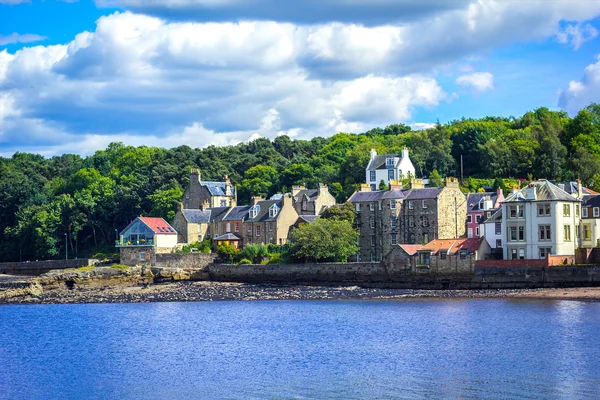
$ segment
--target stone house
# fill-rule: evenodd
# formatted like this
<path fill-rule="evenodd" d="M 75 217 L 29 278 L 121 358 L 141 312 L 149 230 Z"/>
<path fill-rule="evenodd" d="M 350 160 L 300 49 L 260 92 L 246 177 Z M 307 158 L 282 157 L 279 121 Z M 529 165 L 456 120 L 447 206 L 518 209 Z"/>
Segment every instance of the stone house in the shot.
<path fill-rule="evenodd" d="M 409 150 L 404 148 L 401 155 L 391 154 L 378 155 L 375 149 L 372 149 L 370 153 L 370 159 L 365 171 L 366 177 L 366 183 L 370 185 L 372 191 L 377 190 L 382 179 L 388 186 L 391 180 L 401 181 L 404 178 L 411 177 L 415 178 L 415 168 L 409 157 Z"/>
<path fill-rule="evenodd" d="M 506 233 L 506 240 L 503 249 L 504 259 L 544 259 L 549 255 L 573 256 L 578 245 L 581 216 L 581 206 L 582 190 L 575 196 L 571 195 L 550 182 L 545 180 L 537 180 L 519 190 L 514 190 L 505 200 L 502 204 L 502 224 Z"/>
<path fill-rule="evenodd" d="M 214 234 L 212 239 L 216 246 L 217 247 L 223 244 L 228 244 L 240 249 L 244 247 L 243 226 L 243 222 L 247 219 L 250 206 L 237 206 L 229 208 L 227 212 L 220 218 L 215 219 L 212 223 Z"/>
<path fill-rule="evenodd" d="M 294 208 L 299 215 L 320 215 L 325 208 L 335 205 L 336 201 L 329 191 L 327 185 L 320 183 L 317 189 L 307 189 L 303 186 L 293 186 L 292 190 L 292 194 L 294 202 Z"/>
<path fill-rule="evenodd" d="M 202 242 L 206 237 L 209 226 L 211 214 L 210 209 L 203 210 L 197 209 L 183 209 L 183 203 L 179 203 L 179 208 L 173 220 L 172 225 L 178 233 L 178 242 L 188 244 L 196 242 Z"/>
<path fill-rule="evenodd" d="M 177 231 L 162 218 L 138 217 L 122 230 L 119 236 L 119 240 L 116 247 L 120 250 L 120 263 L 127 265 L 133 265 L 151 263 L 155 254 L 164 253 L 171 253 L 177 247 Z"/>
<path fill-rule="evenodd" d="M 490 218 L 492 214 L 500 208 L 500 204 L 505 199 L 501 188 L 498 188 L 496 192 L 471 193 L 467 195 L 467 237 L 482 237 L 484 234 L 482 227 L 480 226 L 486 219 Z"/>
<path fill-rule="evenodd" d="M 409 244 L 426 243 L 433 239 L 442 238 L 451 238 L 463 236 L 465 232 L 466 203 L 464 194 L 460 191 L 457 180 L 453 178 L 447 178 L 445 188 L 424 188 L 422 180 L 412 179 L 410 189 L 403 190 L 402 186 L 395 180 L 390 181 L 389 189 L 385 191 L 371 191 L 370 185 L 366 184 L 361 185 L 361 190 L 353 194 L 347 201 L 353 204 L 357 213 L 357 227 L 359 231 L 358 245 L 360 249 L 357 259 L 364 261 L 380 261 L 395 246 L 399 244 Z"/>
<path fill-rule="evenodd" d="M 244 244 L 275 244 L 282 245 L 287 243 L 289 233 L 290 229 L 298 219 L 298 214 L 294 207 L 292 194 L 288 193 L 283 195 L 275 195 L 270 200 L 266 200 L 259 198 L 253 198 L 251 206 L 249 207 L 247 219 L 243 223 L 243 231 L 242 235 Z"/>
<path fill-rule="evenodd" d="M 228 177 L 226 175 L 223 182 L 201 181 L 201 174 L 198 169 L 194 169 L 191 174 L 189 182 L 183 196 L 183 209 L 203 209 L 218 207 L 232 207 L 236 205 L 237 199 L 236 187 L 232 185 Z"/>

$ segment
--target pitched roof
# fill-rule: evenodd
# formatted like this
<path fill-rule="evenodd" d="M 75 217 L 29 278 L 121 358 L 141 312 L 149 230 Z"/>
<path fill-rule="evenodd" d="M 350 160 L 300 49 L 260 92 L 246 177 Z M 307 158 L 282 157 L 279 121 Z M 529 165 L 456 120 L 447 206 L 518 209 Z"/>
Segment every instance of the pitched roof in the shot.
<path fill-rule="evenodd" d="M 600 195 L 584 195 L 583 198 L 582 207 L 600 207 Z"/>
<path fill-rule="evenodd" d="M 577 195 L 578 193 L 578 188 L 579 184 L 578 183 L 574 181 L 564 182 L 558 182 L 552 181 L 555 185 L 562 189 L 566 192 L 573 195 Z M 587 194 L 593 195 L 600 194 L 586 187 L 582 186 L 582 192 L 584 195 Z"/>
<path fill-rule="evenodd" d="M 299 215 L 299 221 L 309 223 L 309 224 L 313 222 L 321 216 L 318 215 Z"/>
<path fill-rule="evenodd" d="M 269 212 L 270 207 L 275 204 L 277 204 L 281 211 L 282 205 L 282 200 L 263 200 L 259 201 L 255 204 L 259 206 L 259 211 L 255 218 L 248 217 L 247 222 L 254 222 L 273 221 L 279 217 L 280 213 L 279 211 L 275 217 L 270 217 Z"/>
<path fill-rule="evenodd" d="M 211 210 L 187 209 L 182 209 L 182 213 L 186 220 L 191 223 L 206 223 L 210 222 Z"/>
<path fill-rule="evenodd" d="M 468 254 L 474 254 L 485 238 L 462 238 L 460 239 L 439 239 L 433 240 L 425 245 L 419 250 L 424 251 L 431 251 L 433 255 L 438 255 L 442 251 L 446 252 L 449 255 L 453 255 L 457 254 L 462 250 L 466 250 Z"/>
<path fill-rule="evenodd" d="M 469 193 L 467 196 L 467 212 L 476 211 L 482 211 L 479 207 L 481 199 L 489 196 L 492 201 L 492 204 L 495 204 L 498 194 L 495 192 L 485 192 L 481 193 Z"/>
<path fill-rule="evenodd" d="M 303 189 L 299 191 L 298 191 L 294 198 L 295 201 L 300 201 L 305 195 L 309 200 L 309 201 L 316 197 L 318 197 L 319 192 L 318 189 Z"/>
<path fill-rule="evenodd" d="M 226 240 L 233 241 L 239 241 L 243 240 L 242 237 L 236 234 L 232 233 L 227 233 L 213 238 L 213 240 L 218 241 Z"/>
<path fill-rule="evenodd" d="M 214 208 L 209 208 L 206 210 L 210 211 L 210 222 L 219 222 L 223 220 L 230 208 L 231 207 L 212 207 Z"/>
<path fill-rule="evenodd" d="M 398 246 L 404 250 L 408 255 L 412 255 L 416 254 L 418 250 L 420 250 L 423 246 L 424 245 L 405 244 L 399 244 Z"/>
<path fill-rule="evenodd" d="M 234 194 L 235 188 L 230 185 L 232 189 L 232 193 L 227 193 L 226 188 L 228 183 L 224 182 L 206 181 L 201 181 L 200 184 L 207 187 L 212 196 L 228 196 L 232 197 Z"/>
<path fill-rule="evenodd" d="M 235 206 L 237 207 L 232 207 L 223 219 L 224 221 L 239 220 L 243 220 L 247 215 L 250 208 L 250 206 Z"/>
<path fill-rule="evenodd" d="M 427 188 L 409 189 L 404 191 L 405 198 L 408 200 L 435 199 L 444 188 L 440 188 L 434 187 L 436 188 Z"/>
<path fill-rule="evenodd" d="M 138 219 L 151 229 L 154 233 L 161 234 L 177 234 L 174 228 L 169 224 L 162 218 L 148 217 L 138 217 Z"/>
<path fill-rule="evenodd" d="M 504 203 L 524 201 L 565 201 L 574 202 L 578 201 L 575 197 L 571 195 L 557 186 L 546 180 L 539 180 L 530 183 L 525 187 L 514 193 L 512 193 L 505 199 Z"/>
<path fill-rule="evenodd" d="M 394 190 L 378 191 L 374 191 L 356 192 L 352 194 L 348 200 L 348 202 L 355 203 L 368 202 L 372 202 L 381 200 L 392 199 L 402 199 L 406 196 L 401 190 L 395 189 Z"/>
<path fill-rule="evenodd" d="M 498 208 L 500 209 L 489 210 L 493 212 L 493 214 L 482 223 L 493 223 L 498 222 L 502 220 L 502 208 Z"/>

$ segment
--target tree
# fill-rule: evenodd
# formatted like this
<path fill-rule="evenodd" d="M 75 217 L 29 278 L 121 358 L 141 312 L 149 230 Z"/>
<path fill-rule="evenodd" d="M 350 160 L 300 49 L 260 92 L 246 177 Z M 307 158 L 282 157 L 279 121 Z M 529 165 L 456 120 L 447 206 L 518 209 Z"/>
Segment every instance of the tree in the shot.
<path fill-rule="evenodd" d="M 357 240 L 358 234 L 348 221 L 339 221 L 321 218 L 310 224 L 303 225 L 299 228 L 292 231 L 291 236 L 292 246 L 290 250 L 290 254 L 294 259 L 302 261 L 315 261 L 319 262 L 328 261 L 347 262 L 349 258 L 355 255 L 358 251 Z"/>
<path fill-rule="evenodd" d="M 442 178 L 438 172 L 437 169 L 434 169 L 429 176 L 429 185 L 435 187 L 443 187 L 444 183 Z"/>
<path fill-rule="evenodd" d="M 338 204 L 332 206 L 325 209 L 321 214 L 321 218 L 336 221 L 346 221 L 353 225 L 355 221 L 356 216 L 356 212 L 353 205 L 350 203 L 345 203 L 340 205 Z"/>
<path fill-rule="evenodd" d="M 170 221 L 174 218 L 176 210 L 177 204 L 182 201 L 183 195 L 183 191 L 181 187 L 177 186 L 172 188 L 164 190 L 158 190 L 153 194 L 148 196 L 152 203 L 151 216 L 160 217 Z"/>
<path fill-rule="evenodd" d="M 381 179 L 378 188 L 381 192 L 382 191 L 388 190 L 388 186 L 383 179 Z"/>

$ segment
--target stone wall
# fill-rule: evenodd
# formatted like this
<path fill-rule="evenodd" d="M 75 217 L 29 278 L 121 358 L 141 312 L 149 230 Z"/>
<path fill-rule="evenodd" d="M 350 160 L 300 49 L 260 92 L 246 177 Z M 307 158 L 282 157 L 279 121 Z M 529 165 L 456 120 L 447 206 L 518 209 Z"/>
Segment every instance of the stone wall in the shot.
<path fill-rule="evenodd" d="M 70 259 L 68 260 L 52 260 L 29 262 L 16 262 L 0 263 L 0 274 L 21 275 L 39 275 L 48 271 L 58 269 L 63 269 L 76 268 L 98 264 L 100 261 L 96 259 Z"/>
<path fill-rule="evenodd" d="M 170 253 L 172 254 L 156 254 L 154 263 L 151 265 L 159 267 L 182 268 L 203 268 L 213 263 L 216 258 L 216 254 L 200 253 L 182 253 L 176 254 Z"/>

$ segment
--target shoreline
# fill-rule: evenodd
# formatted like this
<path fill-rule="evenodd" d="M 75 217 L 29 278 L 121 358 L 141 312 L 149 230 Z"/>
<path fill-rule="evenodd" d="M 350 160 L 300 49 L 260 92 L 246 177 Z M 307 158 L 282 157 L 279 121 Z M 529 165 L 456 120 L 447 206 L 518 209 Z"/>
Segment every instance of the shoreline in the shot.
<path fill-rule="evenodd" d="M 184 280 L 171 282 L 119 285 L 101 285 L 79 286 L 73 289 L 62 287 L 49 287 L 42 290 L 32 290 L 28 287 L 35 278 L 27 277 L 9 277 L 0 275 L 0 305 L 22 304 L 75 304 L 163 302 L 293 300 L 402 300 L 425 299 L 501 299 L 545 300 L 600 301 L 600 287 L 521 289 L 449 290 L 395 289 L 370 288 L 351 286 L 288 285 L 272 284 L 238 283 L 207 281 L 192 281 Z M 13 290 L 14 294 L 7 296 L 1 296 L 9 290 Z M 12 289 L 3 289 L 10 284 Z"/>

